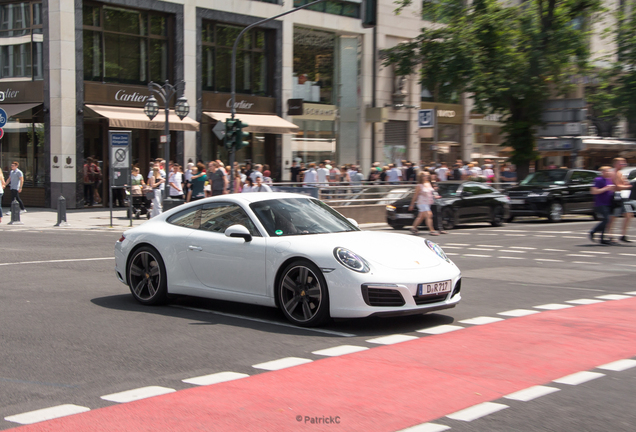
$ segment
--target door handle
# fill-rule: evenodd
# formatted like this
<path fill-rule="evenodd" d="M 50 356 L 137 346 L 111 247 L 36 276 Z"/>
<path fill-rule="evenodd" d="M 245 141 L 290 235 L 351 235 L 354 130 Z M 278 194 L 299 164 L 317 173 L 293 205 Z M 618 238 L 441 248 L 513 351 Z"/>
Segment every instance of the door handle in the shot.
<path fill-rule="evenodd" d="M 194 251 L 202 251 L 202 247 L 191 245 L 187 247 L 189 248 L 187 249 Z"/>

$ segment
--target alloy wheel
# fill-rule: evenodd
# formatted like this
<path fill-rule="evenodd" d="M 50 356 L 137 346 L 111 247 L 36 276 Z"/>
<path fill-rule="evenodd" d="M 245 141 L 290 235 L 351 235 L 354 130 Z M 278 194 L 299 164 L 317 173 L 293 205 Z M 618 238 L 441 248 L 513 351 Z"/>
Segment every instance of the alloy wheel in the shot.
<path fill-rule="evenodd" d="M 284 310 L 285 314 L 293 321 L 300 324 L 309 322 L 322 313 L 324 300 L 323 287 L 318 277 L 313 270 L 304 265 L 295 265 L 288 269 L 281 280 L 280 295 L 281 306 Z"/>
<path fill-rule="evenodd" d="M 561 204 L 557 202 L 555 202 L 551 204 L 550 209 L 549 220 L 553 222 L 558 222 L 562 220 L 563 214 L 563 208 Z"/>
<path fill-rule="evenodd" d="M 131 290 L 137 299 L 141 301 L 151 301 L 157 297 L 161 290 L 162 278 L 161 265 L 153 253 L 147 250 L 139 250 L 131 261 L 129 269 L 129 283 Z"/>

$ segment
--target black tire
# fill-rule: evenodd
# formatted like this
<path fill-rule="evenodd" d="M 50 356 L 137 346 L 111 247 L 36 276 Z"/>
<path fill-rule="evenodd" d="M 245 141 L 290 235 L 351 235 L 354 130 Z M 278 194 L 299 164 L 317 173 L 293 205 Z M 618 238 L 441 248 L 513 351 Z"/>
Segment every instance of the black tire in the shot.
<path fill-rule="evenodd" d="M 451 208 L 447 208 L 442 211 L 442 228 L 445 230 L 452 230 L 455 226 L 455 218 L 453 210 Z"/>
<path fill-rule="evenodd" d="M 396 230 L 400 230 L 404 229 L 405 225 L 391 224 L 393 225 L 389 225 L 394 229 Z"/>
<path fill-rule="evenodd" d="M 510 223 L 514 221 L 515 217 L 516 216 L 509 216 L 507 220 L 505 221 L 508 223 Z"/>
<path fill-rule="evenodd" d="M 550 205 L 549 212 L 547 217 L 549 222 L 561 222 L 563 219 L 564 209 L 562 203 L 558 201 L 553 201 Z"/>
<path fill-rule="evenodd" d="M 287 265 L 281 274 L 277 289 L 279 307 L 287 319 L 295 325 L 303 327 L 313 327 L 324 323 L 329 317 L 329 297 L 327 285 L 324 276 L 317 266 L 307 260 L 296 260 Z"/>
<path fill-rule="evenodd" d="M 139 302 L 146 305 L 156 305 L 165 303 L 167 300 L 167 277 L 164 263 L 160 255 L 157 250 L 149 246 L 143 246 L 134 251 L 128 262 L 127 271 L 127 278 L 129 287 L 134 298 Z"/>
<path fill-rule="evenodd" d="M 503 225 L 504 223 L 504 209 L 502 206 L 498 206 L 493 209 L 493 216 L 491 221 L 491 225 L 494 227 L 499 227 Z"/>

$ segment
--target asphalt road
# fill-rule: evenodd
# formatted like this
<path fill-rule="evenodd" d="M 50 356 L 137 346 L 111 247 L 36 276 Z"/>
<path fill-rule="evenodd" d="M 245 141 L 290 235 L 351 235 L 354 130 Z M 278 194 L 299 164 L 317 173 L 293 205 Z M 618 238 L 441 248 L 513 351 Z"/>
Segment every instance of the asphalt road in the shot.
<path fill-rule="evenodd" d="M 141 307 L 114 275 L 113 245 L 120 233 L 96 231 L 29 231 L 0 233 L 3 253 L 0 266 L 0 418 L 67 403 L 94 409 L 114 405 L 101 396 L 149 386 L 160 386 L 176 390 L 193 387 L 181 380 L 226 371 L 254 375 L 267 372 L 252 366 L 289 356 L 314 360 L 324 358 L 312 352 L 345 344 L 371 348 L 379 346 L 367 340 L 396 334 L 425 337 L 419 330 L 446 324 L 469 327 L 473 324 L 460 322 L 478 317 L 508 318 L 500 313 L 520 309 L 540 312 L 556 305 L 574 306 L 573 301 L 635 291 L 636 245 L 605 246 L 591 243 L 585 235 L 594 222 L 573 219 L 556 225 L 533 220 L 495 228 L 482 224 L 461 227 L 444 236 L 434 237 L 463 272 L 462 301 L 457 308 L 420 316 L 336 321 L 317 330 L 292 328 L 276 309 L 183 297 L 164 307 Z M 636 403 L 633 398 L 636 368 L 606 373 L 606 377 L 573 386 L 562 386 L 561 390 L 528 402 L 507 401 L 505 409 L 470 422 L 442 418 L 434 423 L 460 431 L 583 431 L 633 431 L 636 427 Z M 0 430 L 19 426 L 15 422 L 0 420 Z M 370 229 L 394 231 L 380 225 Z"/>

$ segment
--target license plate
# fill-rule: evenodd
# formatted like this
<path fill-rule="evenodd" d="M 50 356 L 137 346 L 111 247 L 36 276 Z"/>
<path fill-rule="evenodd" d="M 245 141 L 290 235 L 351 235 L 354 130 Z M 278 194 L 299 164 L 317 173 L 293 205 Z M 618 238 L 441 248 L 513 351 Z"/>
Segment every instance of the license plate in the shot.
<path fill-rule="evenodd" d="M 451 279 L 446 281 L 430 283 L 418 284 L 418 288 L 417 295 L 419 296 L 440 294 L 450 292 L 452 288 L 452 283 Z"/>
<path fill-rule="evenodd" d="M 394 216 L 398 219 L 413 219 L 413 215 L 409 213 L 398 213 Z"/>
<path fill-rule="evenodd" d="M 523 205 L 525 204 L 525 200 L 521 199 L 512 199 L 511 202 L 512 205 Z"/>

